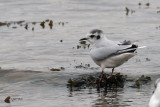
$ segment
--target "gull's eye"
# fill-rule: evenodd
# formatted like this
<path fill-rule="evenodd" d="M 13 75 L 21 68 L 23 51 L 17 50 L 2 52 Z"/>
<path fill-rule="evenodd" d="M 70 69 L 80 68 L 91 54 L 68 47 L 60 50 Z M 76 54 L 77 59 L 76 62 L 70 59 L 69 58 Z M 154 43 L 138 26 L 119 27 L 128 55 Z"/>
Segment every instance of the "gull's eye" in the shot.
<path fill-rule="evenodd" d="M 97 39 L 100 39 L 100 35 L 99 36 L 98 34 Z"/>
<path fill-rule="evenodd" d="M 94 35 L 89 36 L 92 38 L 93 38 L 96 36 Z"/>

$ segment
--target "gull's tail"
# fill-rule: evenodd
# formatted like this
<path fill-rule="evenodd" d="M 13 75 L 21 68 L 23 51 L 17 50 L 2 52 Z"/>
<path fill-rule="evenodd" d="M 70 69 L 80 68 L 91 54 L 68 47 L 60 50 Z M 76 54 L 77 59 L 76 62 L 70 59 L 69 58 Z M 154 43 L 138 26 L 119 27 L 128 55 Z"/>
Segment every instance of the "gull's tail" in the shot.
<path fill-rule="evenodd" d="M 137 49 L 146 48 L 146 46 L 137 47 L 139 46 L 135 43 L 136 44 L 132 44 L 131 47 L 123 49 L 118 51 L 117 54 L 128 53 L 135 53 Z"/>
<path fill-rule="evenodd" d="M 137 47 L 139 48 L 139 49 L 148 47 L 146 46 Z"/>
<path fill-rule="evenodd" d="M 132 44 L 132 48 L 133 46 L 138 49 L 145 48 L 148 46 L 141 46 L 139 47 L 137 42 L 136 42 Z"/>

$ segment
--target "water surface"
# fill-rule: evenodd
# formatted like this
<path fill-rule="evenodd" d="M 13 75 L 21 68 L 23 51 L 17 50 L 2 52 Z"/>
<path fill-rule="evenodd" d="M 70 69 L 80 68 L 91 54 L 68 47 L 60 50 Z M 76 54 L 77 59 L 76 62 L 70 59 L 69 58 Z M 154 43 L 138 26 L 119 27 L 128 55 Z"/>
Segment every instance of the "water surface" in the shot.
<path fill-rule="evenodd" d="M 142 107 L 146 107 L 152 93 L 154 80 L 159 77 L 160 50 L 159 43 L 160 39 L 159 35 L 160 31 L 159 24 L 160 14 L 156 12 L 160 10 L 160 1 L 158 0 L 150 1 L 150 6 L 144 5 L 149 2 L 145 0 L 141 1 L 136 0 L 132 1 L 124 0 L 115 1 L 103 0 L 99 1 L 83 0 L 43 0 L 35 1 L 31 0 L 23 1 L 16 0 L 12 1 L 0 0 L 0 22 L 24 21 L 29 24 L 28 31 L 22 26 L 15 24 L 11 24 L 9 27 L 5 26 L 0 26 L 0 66 L 3 70 L 0 71 L 0 81 L 1 83 L 0 88 L 1 98 L 0 96 L 1 105 L 4 107 L 12 106 L 11 107 L 23 106 L 30 107 L 44 106 L 49 107 L 57 106 L 55 107 L 69 106 L 99 106 L 103 105 L 106 106 L 110 105 L 118 106 L 118 105 L 135 107 L 139 106 Z M 129 88 L 127 83 L 124 89 L 120 89 L 116 92 L 111 92 L 107 93 L 101 92 L 97 92 L 96 89 L 86 89 L 71 92 L 66 86 L 68 78 L 77 77 L 82 74 L 88 74 L 101 71 L 101 69 L 78 69 L 74 66 L 89 64 L 93 67 L 98 67 L 91 59 L 88 54 L 90 49 L 75 49 L 79 41 L 88 32 L 94 28 L 102 29 L 109 39 L 121 41 L 126 40 L 131 40 L 138 43 L 141 47 L 144 45 L 148 47 L 142 50 L 138 50 L 138 54 L 133 58 L 123 65 L 115 69 L 115 72 L 119 72 L 130 77 L 138 78 L 141 75 L 148 75 L 152 77 L 152 82 L 142 86 L 140 89 L 135 89 Z M 47 19 L 52 19 L 54 23 L 51 30 L 47 24 L 46 25 L 44 30 L 39 24 L 34 25 L 30 22 L 40 22 Z M 21 98 L 21 100 L 15 100 L 8 104 L 4 103 L 3 101 L 7 96 L 11 96 L 11 98 Z M 64 67 L 65 70 L 58 72 L 51 72 L 49 68 Z M 126 14 L 125 7 L 127 7 L 134 12 L 133 13 L 129 12 L 128 17 Z M 111 72 L 111 69 L 105 69 L 105 72 Z M 58 23 L 60 22 L 65 22 L 64 26 Z M 141 2 L 141 7 L 137 4 Z M 32 27 L 34 27 L 34 31 L 32 31 Z M 63 43 L 59 41 L 63 39 Z"/>

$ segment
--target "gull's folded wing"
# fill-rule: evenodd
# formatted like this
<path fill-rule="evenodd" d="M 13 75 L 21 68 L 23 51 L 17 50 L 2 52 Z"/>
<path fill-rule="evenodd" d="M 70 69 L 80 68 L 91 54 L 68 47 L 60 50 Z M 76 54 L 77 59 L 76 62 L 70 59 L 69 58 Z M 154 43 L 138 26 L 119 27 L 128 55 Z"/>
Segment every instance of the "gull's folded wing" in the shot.
<path fill-rule="evenodd" d="M 130 52 L 134 52 L 137 48 L 137 46 L 133 45 L 118 45 L 116 46 L 111 46 L 109 47 L 105 46 L 96 48 L 96 47 L 92 49 L 91 48 L 90 54 L 93 59 L 97 61 L 105 59 L 111 56 L 121 54 Z"/>

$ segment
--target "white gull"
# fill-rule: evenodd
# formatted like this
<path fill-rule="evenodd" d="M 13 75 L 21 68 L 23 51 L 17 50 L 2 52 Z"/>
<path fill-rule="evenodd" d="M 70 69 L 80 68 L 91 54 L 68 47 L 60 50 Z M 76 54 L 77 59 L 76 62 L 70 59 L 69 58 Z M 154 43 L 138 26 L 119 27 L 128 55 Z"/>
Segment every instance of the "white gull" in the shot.
<path fill-rule="evenodd" d="M 158 79 L 157 79 L 154 85 L 155 87 L 155 89 L 154 89 L 152 97 L 150 98 L 149 107 L 160 107 L 160 78 Z"/>
<path fill-rule="evenodd" d="M 88 33 L 86 38 L 79 39 L 81 40 L 79 41 L 83 41 L 85 40 L 89 41 L 92 46 L 91 50 L 90 51 L 90 55 L 94 62 L 102 68 L 101 81 L 102 79 L 103 73 L 105 68 L 112 68 L 112 72 L 110 77 L 111 77 L 114 71 L 114 68 L 119 66 L 123 64 L 123 63 L 127 61 L 131 58 L 136 55 L 136 49 L 139 47 L 135 44 L 133 44 L 129 41 L 126 41 L 122 42 L 114 41 L 107 39 L 105 35 L 104 35 L 102 30 L 96 29 L 94 29 Z M 145 46 L 144 47 L 140 47 L 140 48 L 144 48 Z"/>

